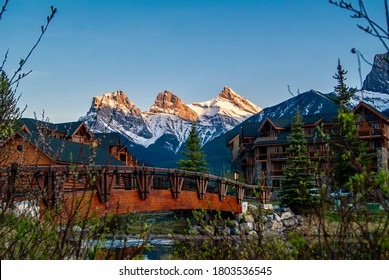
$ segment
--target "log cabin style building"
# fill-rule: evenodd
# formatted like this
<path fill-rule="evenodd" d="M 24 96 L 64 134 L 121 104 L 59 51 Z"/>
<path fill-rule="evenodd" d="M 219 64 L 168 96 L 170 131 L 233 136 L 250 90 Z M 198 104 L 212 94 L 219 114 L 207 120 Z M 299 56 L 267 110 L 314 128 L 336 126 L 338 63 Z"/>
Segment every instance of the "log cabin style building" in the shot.
<path fill-rule="evenodd" d="M 92 134 L 84 122 L 80 121 L 54 124 L 54 123 L 27 118 L 21 118 L 19 125 L 20 129 L 2 145 L 1 150 L 0 166 L 7 166 L 12 163 L 20 165 L 60 165 L 83 164 L 106 165 L 118 165 L 137 166 L 137 160 L 133 161 L 132 155 L 127 151 L 127 147 L 121 144 L 120 134 L 116 133 L 102 133 Z"/>
<path fill-rule="evenodd" d="M 282 182 L 284 178 L 284 172 L 287 160 L 289 155 L 287 151 L 291 130 L 291 126 L 293 122 L 293 118 L 278 118 L 268 117 L 259 123 L 244 123 L 238 133 L 231 132 L 227 134 L 226 141 L 226 145 L 231 149 L 231 166 L 233 171 L 244 175 L 248 183 L 253 184 L 260 184 L 277 189 L 282 187 Z M 366 141 L 369 149 L 374 155 L 372 170 L 388 170 L 389 162 L 388 156 L 389 140 L 389 116 L 381 112 L 362 101 L 352 110 L 357 117 L 356 127 L 357 127 L 360 139 Z M 315 165 L 321 168 L 330 168 L 328 161 L 331 152 L 328 143 L 328 139 L 324 139 L 318 129 L 320 127 L 326 134 L 331 135 L 331 130 L 337 114 L 312 115 L 302 116 L 305 138 L 307 142 L 308 154 L 313 169 Z"/>

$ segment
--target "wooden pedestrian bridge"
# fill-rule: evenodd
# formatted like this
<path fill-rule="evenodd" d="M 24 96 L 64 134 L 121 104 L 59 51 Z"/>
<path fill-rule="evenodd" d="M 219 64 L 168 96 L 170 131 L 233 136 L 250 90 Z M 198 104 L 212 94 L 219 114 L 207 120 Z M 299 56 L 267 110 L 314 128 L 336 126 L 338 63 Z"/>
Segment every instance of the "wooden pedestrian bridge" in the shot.
<path fill-rule="evenodd" d="M 0 181 L 3 202 L 12 203 L 16 199 L 20 200 L 33 195 L 35 199 L 39 199 L 41 207 L 50 208 L 60 203 L 70 209 L 77 206 L 82 213 L 97 213 L 98 215 L 131 213 L 138 212 L 204 209 L 242 213 L 242 203 L 247 199 L 260 199 L 265 203 L 267 194 L 261 187 L 241 183 L 237 181 L 208 174 L 172 169 L 145 167 L 113 166 L 27 166 L 19 167 L 14 165 L 6 168 L 1 166 L 0 171 L 1 176 Z"/>

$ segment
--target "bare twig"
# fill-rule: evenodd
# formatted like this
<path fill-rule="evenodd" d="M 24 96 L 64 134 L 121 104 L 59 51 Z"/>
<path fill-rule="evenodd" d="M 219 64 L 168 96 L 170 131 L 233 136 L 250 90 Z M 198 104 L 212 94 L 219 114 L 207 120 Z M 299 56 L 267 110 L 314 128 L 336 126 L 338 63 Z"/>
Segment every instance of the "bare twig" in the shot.
<path fill-rule="evenodd" d="M 9 1 L 10 0 L 5 0 L 5 1 L 0 11 L 0 20 L 1 20 L 3 15 L 6 10 L 7 5 Z"/>
<path fill-rule="evenodd" d="M 28 73 L 23 73 L 21 72 L 23 68 L 33 52 L 40 42 L 55 14 L 56 14 L 57 10 L 55 7 L 51 6 L 50 8 L 51 10 L 51 14 L 47 17 L 47 21 L 46 24 L 41 26 L 41 33 L 34 45 L 30 50 L 26 57 L 25 58 L 20 60 L 19 67 L 14 73 L 10 80 L 10 85 L 12 85 L 16 83 L 32 72 L 30 71 L 26 72 Z"/>

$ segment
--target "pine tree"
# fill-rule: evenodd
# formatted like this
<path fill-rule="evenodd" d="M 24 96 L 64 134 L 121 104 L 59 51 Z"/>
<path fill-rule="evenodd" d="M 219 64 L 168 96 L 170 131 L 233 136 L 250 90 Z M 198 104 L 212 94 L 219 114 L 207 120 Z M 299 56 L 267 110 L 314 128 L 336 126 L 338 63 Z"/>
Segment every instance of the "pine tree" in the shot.
<path fill-rule="evenodd" d="M 0 144 L 7 138 L 11 136 L 14 132 L 17 126 L 18 122 L 22 115 L 23 111 L 20 110 L 17 104 L 19 98 L 15 96 L 15 92 L 10 85 L 8 77 L 4 71 L 0 71 Z"/>
<path fill-rule="evenodd" d="M 197 131 L 196 124 L 193 124 L 189 136 L 185 145 L 186 151 L 181 152 L 183 156 L 187 157 L 187 159 L 181 159 L 178 163 L 180 169 L 189 171 L 200 172 L 207 172 L 208 168 L 206 167 L 207 163 L 205 159 L 205 154 L 201 150 L 201 140 Z"/>
<path fill-rule="evenodd" d="M 338 80 L 338 84 L 335 88 L 335 91 L 339 108 L 337 116 L 334 123 L 332 139 L 330 143 L 333 152 L 331 159 L 331 169 L 332 173 L 334 190 L 342 188 L 350 188 L 346 186 L 351 177 L 358 173 L 358 172 L 367 168 L 370 162 L 370 157 L 365 143 L 359 139 L 358 131 L 356 127 L 356 117 L 349 107 L 350 101 L 354 93 L 347 87 L 345 83 L 347 71 L 344 71 L 339 60 L 338 62 L 337 72 L 334 78 Z"/>
<path fill-rule="evenodd" d="M 299 213 L 303 212 L 310 198 L 309 188 L 311 188 L 309 170 L 310 164 L 307 151 L 307 143 L 304 136 L 302 117 L 299 110 L 297 109 L 293 124 L 291 130 L 291 137 L 289 141 L 289 147 L 287 151 L 289 155 L 286 165 L 285 173 L 285 178 L 282 183 L 282 187 L 280 195 L 281 197 L 281 204 L 291 208 L 293 212 Z"/>

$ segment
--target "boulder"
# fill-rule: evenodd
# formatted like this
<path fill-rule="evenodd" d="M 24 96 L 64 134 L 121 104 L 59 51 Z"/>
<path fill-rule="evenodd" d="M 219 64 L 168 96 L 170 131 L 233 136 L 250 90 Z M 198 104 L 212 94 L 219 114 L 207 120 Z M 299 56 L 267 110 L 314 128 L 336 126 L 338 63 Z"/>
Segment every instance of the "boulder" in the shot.
<path fill-rule="evenodd" d="M 251 222 L 248 222 L 240 224 L 240 229 L 242 233 L 246 233 L 250 231 L 254 230 L 254 224 Z"/>
<path fill-rule="evenodd" d="M 280 216 L 278 214 L 274 213 L 273 214 L 273 220 L 278 221 L 280 222 L 281 220 Z"/>
<path fill-rule="evenodd" d="M 298 223 L 292 218 L 290 219 L 286 219 L 282 220 L 283 225 L 286 227 L 291 227 L 296 225 Z"/>
<path fill-rule="evenodd" d="M 298 224 L 302 224 L 304 221 L 304 217 L 300 215 L 295 215 L 294 217 L 297 221 Z"/>
<path fill-rule="evenodd" d="M 214 227 L 210 226 L 205 226 L 204 229 L 204 234 L 207 235 L 213 236 L 215 234 L 215 230 Z"/>
<path fill-rule="evenodd" d="M 273 230 L 279 230 L 283 228 L 283 224 L 282 222 L 277 220 L 274 220 L 270 222 L 270 228 L 268 229 Z"/>
<path fill-rule="evenodd" d="M 293 215 L 292 213 L 288 211 L 289 212 L 285 212 L 281 213 L 281 220 L 288 219 L 294 216 Z"/>
<path fill-rule="evenodd" d="M 267 222 L 268 221 L 272 221 L 274 218 L 273 214 L 269 215 L 266 215 Z"/>
<path fill-rule="evenodd" d="M 248 236 L 251 236 L 257 238 L 258 237 L 258 233 L 254 230 L 248 232 Z"/>
<path fill-rule="evenodd" d="M 234 220 L 230 220 L 232 221 L 229 221 L 228 226 L 231 228 L 238 228 L 239 226 L 239 225 L 238 221 Z"/>
<path fill-rule="evenodd" d="M 254 216 L 252 215 L 247 215 L 244 217 L 244 221 L 247 223 L 254 223 L 255 221 Z"/>
<path fill-rule="evenodd" d="M 230 234 L 233 235 L 239 235 L 240 233 L 238 227 L 234 227 L 236 228 L 231 228 L 230 230 Z"/>

